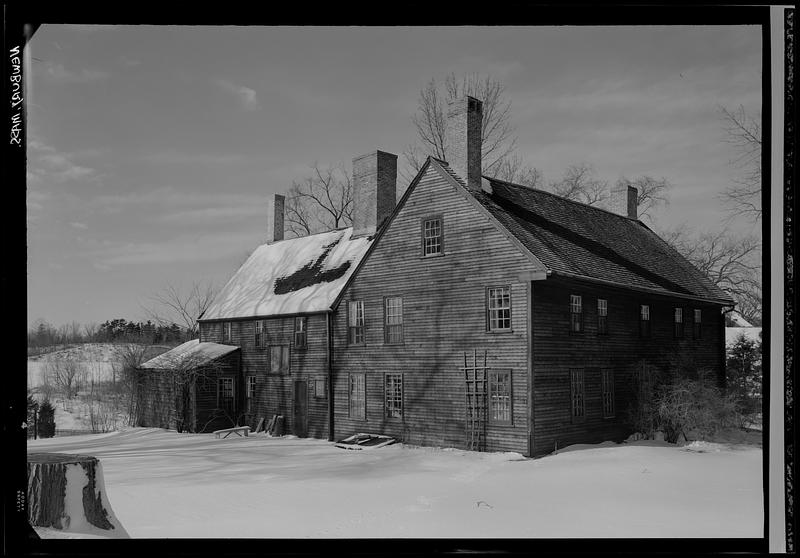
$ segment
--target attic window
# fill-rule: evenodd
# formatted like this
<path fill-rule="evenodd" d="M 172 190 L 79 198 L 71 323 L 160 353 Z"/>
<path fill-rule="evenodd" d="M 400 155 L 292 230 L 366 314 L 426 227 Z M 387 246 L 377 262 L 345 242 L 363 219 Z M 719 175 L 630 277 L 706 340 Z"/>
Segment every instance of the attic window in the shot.
<path fill-rule="evenodd" d="M 422 246 L 423 256 L 431 256 L 443 254 L 443 221 L 441 216 L 427 218 L 423 220 L 422 229 Z"/>

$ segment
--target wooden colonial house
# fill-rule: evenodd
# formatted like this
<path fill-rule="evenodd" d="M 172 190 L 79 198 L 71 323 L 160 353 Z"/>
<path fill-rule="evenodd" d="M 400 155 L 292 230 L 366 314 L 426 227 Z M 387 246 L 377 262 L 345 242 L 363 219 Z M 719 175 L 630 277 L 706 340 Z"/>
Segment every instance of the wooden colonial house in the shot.
<path fill-rule="evenodd" d="M 568 444 L 619 440 L 631 433 L 627 413 L 637 385 L 654 374 L 688 368 L 709 370 L 724 384 L 724 308 L 733 306 L 733 301 L 637 218 L 636 190 L 630 187 L 612 194 L 620 214 L 481 175 L 481 101 L 468 97 L 451 104 L 448 116 L 449 162 L 429 158 L 395 207 L 396 157 L 380 152 L 354 160 L 355 227 L 261 246 L 233 277 L 201 321 L 201 343 L 233 344 L 241 349 L 241 376 L 236 379 L 255 420 L 259 415 L 285 414 L 290 431 L 334 440 L 359 432 L 388 434 L 406 443 L 541 455 Z M 275 222 L 281 221 L 281 204 L 277 202 Z"/>

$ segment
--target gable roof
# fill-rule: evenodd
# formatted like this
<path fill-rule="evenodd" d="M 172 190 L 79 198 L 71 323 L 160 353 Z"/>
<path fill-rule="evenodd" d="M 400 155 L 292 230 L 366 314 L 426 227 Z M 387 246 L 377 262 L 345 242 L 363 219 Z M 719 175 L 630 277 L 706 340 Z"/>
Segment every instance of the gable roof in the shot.
<path fill-rule="evenodd" d="M 211 304 L 201 317 L 199 321 L 273 316 L 323 312 L 328 310 L 373 241 L 373 237 L 351 238 L 352 231 L 352 227 L 298 238 L 289 239 L 259 246 L 251 255 L 216 296 Z"/>
<path fill-rule="evenodd" d="M 184 366 L 196 367 L 204 365 L 214 360 L 239 349 L 239 347 L 208 342 L 201 343 L 198 339 L 194 339 L 177 346 L 170 350 L 147 361 L 139 366 L 140 369 L 172 369 Z"/>

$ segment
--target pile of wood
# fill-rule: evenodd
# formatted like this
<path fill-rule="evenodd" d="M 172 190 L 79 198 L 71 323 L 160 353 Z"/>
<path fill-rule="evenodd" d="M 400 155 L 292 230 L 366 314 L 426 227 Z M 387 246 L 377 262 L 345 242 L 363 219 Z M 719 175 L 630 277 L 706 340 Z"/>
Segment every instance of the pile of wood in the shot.
<path fill-rule="evenodd" d="M 256 427 L 255 432 L 260 432 L 263 426 L 266 433 L 274 437 L 284 435 L 284 417 L 281 415 L 273 415 L 271 419 L 267 423 L 265 427 L 264 426 L 265 416 L 261 418 Z"/>

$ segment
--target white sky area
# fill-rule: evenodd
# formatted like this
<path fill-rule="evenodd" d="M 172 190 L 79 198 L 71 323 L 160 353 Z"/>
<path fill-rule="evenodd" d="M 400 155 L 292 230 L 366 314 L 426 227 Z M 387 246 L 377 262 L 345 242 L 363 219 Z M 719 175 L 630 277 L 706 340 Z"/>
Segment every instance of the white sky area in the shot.
<path fill-rule="evenodd" d="M 717 197 L 740 173 L 730 162 L 737 153 L 726 141 L 719 106 L 761 114 L 761 36 L 759 27 L 457 27 L 453 28 L 45 26 L 36 31 L 29 50 L 28 119 L 28 326 L 39 317 L 53 323 L 101 321 L 114 318 L 144 319 L 149 296 L 170 284 L 181 286 L 200 279 L 223 285 L 266 236 L 266 198 L 309 175 L 309 164 L 344 164 L 350 170 L 352 158 L 378 148 L 399 155 L 417 136 L 411 120 L 421 87 L 449 72 L 490 74 L 505 84 L 522 159 L 541 170 L 547 181 L 558 179 L 569 164 L 589 162 L 606 181 L 645 174 L 671 180 L 670 204 L 654 216 L 658 228 L 685 226 L 700 232 L 721 229 L 725 214 Z M 749 223 L 732 223 L 736 231 L 750 232 Z"/>

